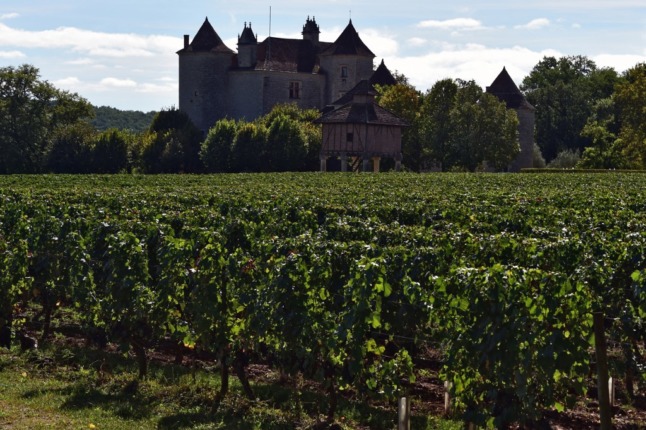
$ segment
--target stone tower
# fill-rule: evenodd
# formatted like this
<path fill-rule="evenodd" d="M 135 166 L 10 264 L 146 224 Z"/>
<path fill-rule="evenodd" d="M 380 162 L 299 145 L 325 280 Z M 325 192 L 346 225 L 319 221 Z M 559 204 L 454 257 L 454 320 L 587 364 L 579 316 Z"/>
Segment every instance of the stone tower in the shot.
<path fill-rule="evenodd" d="M 360 81 L 369 79 L 373 73 L 373 60 L 376 55 L 362 42 L 350 19 L 348 25 L 334 43 L 320 53 L 320 61 L 321 71 L 326 74 L 326 91 L 324 104 L 329 104 L 338 99 L 355 86 Z"/>
<path fill-rule="evenodd" d="M 500 100 L 505 102 L 508 109 L 514 109 L 517 114 L 519 122 L 518 130 L 519 134 L 520 152 L 514 161 L 509 165 L 509 171 L 516 172 L 523 168 L 531 168 L 533 164 L 534 129 L 535 115 L 535 109 L 526 99 L 520 91 L 504 67 L 503 69 L 490 86 L 486 87 L 486 92 L 496 96 Z"/>
<path fill-rule="evenodd" d="M 226 116 L 228 83 L 227 82 L 227 72 L 231 66 L 234 52 L 225 45 L 209 22 L 207 17 L 191 43 L 188 35 L 184 35 L 184 48 L 176 53 L 179 55 L 179 109 L 187 113 L 197 127 L 205 133 L 215 123 L 216 119 Z"/>
<path fill-rule="evenodd" d="M 248 27 L 245 21 L 243 32 L 238 38 L 238 59 L 237 64 L 239 68 L 255 68 L 257 61 L 257 52 L 258 48 L 257 37 L 253 33 L 250 22 Z"/>

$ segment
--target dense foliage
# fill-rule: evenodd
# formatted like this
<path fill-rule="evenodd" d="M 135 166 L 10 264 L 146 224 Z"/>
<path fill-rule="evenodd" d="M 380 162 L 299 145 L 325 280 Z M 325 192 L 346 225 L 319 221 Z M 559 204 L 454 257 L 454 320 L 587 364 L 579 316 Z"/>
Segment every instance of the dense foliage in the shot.
<path fill-rule="evenodd" d="M 134 132 L 143 132 L 148 129 L 156 114 L 154 111 L 146 112 L 127 110 L 122 110 L 106 106 L 94 107 L 94 117 L 90 123 L 99 131 L 104 131 L 110 129 L 128 130 Z"/>
<path fill-rule="evenodd" d="M 443 377 L 451 382 L 457 408 L 469 421 L 499 425 L 537 420 L 545 409 L 563 410 L 581 395 L 589 368 L 593 311 L 605 312 L 609 339 L 623 348 L 626 385 L 643 379 L 643 358 L 638 347 L 646 340 L 646 204 L 643 197 L 644 176 L 624 174 L 586 175 L 412 175 L 269 174 L 265 175 L 174 176 L 0 177 L 0 324 L 10 323 L 22 306 L 42 305 L 45 338 L 53 312 L 58 306 L 82 308 L 88 333 L 103 329 L 112 339 L 137 353 L 141 375 L 146 375 L 147 349 L 157 339 L 164 338 L 217 355 L 222 363 L 220 400 L 226 395 L 230 368 L 234 370 L 252 397 L 253 387 L 245 383 L 245 364 L 259 358 L 288 373 L 300 372 L 327 388 L 329 401 L 319 412 L 334 416 L 338 390 L 390 399 L 405 393 L 421 362 L 420 351 L 431 348 L 443 355 Z"/>
<path fill-rule="evenodd" d="M 523 81 L 521 88 L 529 101 L 536 109 L 536 140 L 548 162 L 554 159 L 560 151 L 575 150 L 581 151 L 590 144 L 586 136 L 581 136 L 581 131 L 592 111 L 592 107 L 595 101 L 610 96 L 618 79 L 616 71 L 609 69 L 598 69 L 593 61 L 583 56 L 559 57 L 544 57 Z"/>
<path fill-rule="evenodd" d="M 410 85 L 402 84 L 382 88 L 378 88 L 378 103 L 406 120 L 411 125 L 404 130 L 402 140 L 402 148 L 404 163 L 409 170 L 418 171 L 431 169 L 472 171 L 490 169 L 497 171 L 504 171 L 520 150 L 518 139 L 518 120 L 516 114 L 506 108 L 505 103 L 486 93 L 473 81 L 466 81 L 445 79 L 438 82 L 424 94 L 417 91 Z"/>
<path fill-rule="evenodd" d="M 42 171 L 47 161 L 46 157 L 52 140 L 62 128 L 73 126 L 90 117 L 92 113 L 91 105 L 78 95 L 59 90 L 49 83 L 40 79 L 39 72 L 35 67 L 28 65 L 0 68 L 0 174 L 11 173 L 34 173 Z"/>
<path fill-rule="evenodd" d="M 215 173 L 309 171 L 315 171 L 318 167 L 321 138 L 320 126 L 312 123 L 319 115 L 319 111 L 312 109 L 301 109 L 293 104 L 278 104 L 269 113 L 252 122 L 221 119 L 212 127 L 201 145 L 200 157 L 208 172 Z"/>
<path fill-rule="evenodd" d="M 646 123 L 644 115 L 646 108 L 646 63 L 641 63 L 630 69 L 622 76 L 622 80 L 616 85 L 614 93 L 608 97 L 597 101 L 593 108 L 593 112 L 582 131 L 582 135 L 590 139 L 592 143 L 584 152 L 580 167 L 593 168 L 613 168 L 646 169 Z"/>

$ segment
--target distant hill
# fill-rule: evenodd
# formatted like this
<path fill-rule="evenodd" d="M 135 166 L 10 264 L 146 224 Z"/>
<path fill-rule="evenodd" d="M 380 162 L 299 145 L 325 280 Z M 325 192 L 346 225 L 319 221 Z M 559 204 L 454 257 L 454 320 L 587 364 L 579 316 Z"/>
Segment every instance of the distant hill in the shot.
<path fill-rule="evenodd" d="M 90 122 L 97 130 L 101 131 L 113 128 L 124 130 L 130 130 L 136 132 L 140 132 L 148 129 L 154 117 L 157 112 L 153 111 L 145 113 L 140 111 L 125 111 L 106 106 L 95 107 L 95 118 Z"/>

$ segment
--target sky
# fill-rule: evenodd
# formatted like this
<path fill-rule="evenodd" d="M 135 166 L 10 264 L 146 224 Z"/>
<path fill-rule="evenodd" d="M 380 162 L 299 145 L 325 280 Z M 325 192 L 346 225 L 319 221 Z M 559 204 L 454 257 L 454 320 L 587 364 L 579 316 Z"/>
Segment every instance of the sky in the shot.
<path fill-rule="evenodd" d="M 646 0 L 527 0 L 523 1 L 463 0 L 441 1 L 417 0 L 397 1 L 327 0 L 216 1 L 118 0 L 0 0 L 0 67 L 30 64 L 40 69 L 41 78 L 61 89 L 76 93 L 98 106 L 110 106 L 125 110 L 151 111 L 178 106 L 178 52 L 183 46 L 183 34 L 194 36 L 206 17 L 229 48 L 236 50 L 237 37 L 248 22 L 261 41 L 268 36 L 300 38 L 307 17 L 314 17 L 321 28 L 320 40 L 333 42 L 351 19 L 361 38 L 376 55 L 375 66 L 383 59 L 390 70 L 404 74 L 418 90 L 424 91 L 443 78 L 474 80 L 483 87 L 490 84 L 504 66 L 518 85 L 544 56 L 584 55 L 601 67 L 611 67 L 620 72 L 646 61 Z"/>

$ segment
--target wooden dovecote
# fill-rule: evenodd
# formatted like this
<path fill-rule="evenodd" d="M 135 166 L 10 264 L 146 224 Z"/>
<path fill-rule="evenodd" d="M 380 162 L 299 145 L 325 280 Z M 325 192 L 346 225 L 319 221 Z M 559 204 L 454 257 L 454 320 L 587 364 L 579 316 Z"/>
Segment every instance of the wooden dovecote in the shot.
<path fill-rule="evenodd" d="M 391 158 L 395 160 L 397 171 L 401 164 L 401 150 L 402 128 L 409 125 L 404 120 L 376 104 L 374 98 L 375 94 L 371 84 L 366 80 L 360 83 L 354 93 L 352 101 L 338 108 L 322 115 L 316 122 L 322 124 L 322 146 L 320 154 L 321 166 L 321 171 L 327 170 L 327 160 L 331 157 L 339 157 L 341 161 L 341 171 L 348 171 L 348 159 L 352 160 L 354 166 L 358 168 L 360 163 L 363 171 L 369 170 L 370 161 L 373 160 L 373 171 L 378 172 L 381 158 Z"/>

